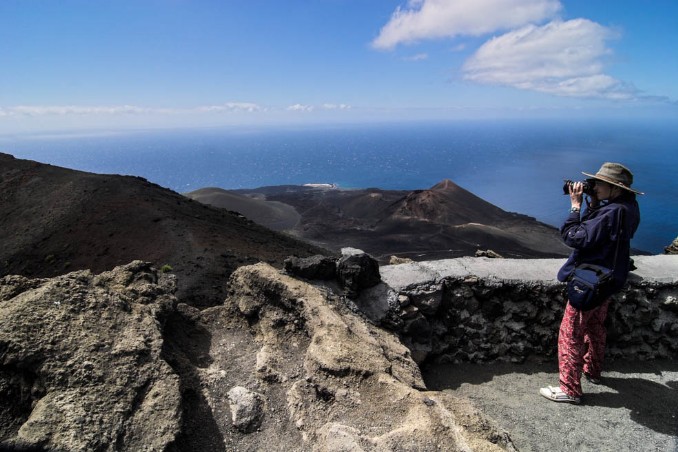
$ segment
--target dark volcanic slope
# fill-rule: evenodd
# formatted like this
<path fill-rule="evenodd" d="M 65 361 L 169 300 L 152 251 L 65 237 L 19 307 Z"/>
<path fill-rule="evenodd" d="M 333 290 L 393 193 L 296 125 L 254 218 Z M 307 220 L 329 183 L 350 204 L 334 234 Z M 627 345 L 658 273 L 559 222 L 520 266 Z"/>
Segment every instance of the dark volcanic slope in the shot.
<path fill-rule="evenodd" d="M 405 198 L 396 203 L 393 207 L 391 215 L 398 218 L 419 220 L 452 225 L 457 225 L 469 223 L 478 223 L 490 225 L 502 222 L 508 218 L 513 220 L 514 216 L 491 204 L 476 196 L 447 179 L 427 190 L 420 190 L 409 193 Z"/>
<path fill-rule="evenodd" d="M 235 209 L 242 208 L 248 198 L 253 201 L 248 207 L 249 211 L 264 208 L 263 198 L 279 207 L 281 203 L 294 207 L 300 218 L 296 225 L 287 231 L 297 236 L 334 250 L 348 246 L 360 248 L 386 261 L 391 254 L 421 260 L 474 255 L 477 250 L 491 249 L 507 257 L 556 257 L 568 255 L 569 249 L 563 245 L 556 229 L 527 216 L 505 211 L 483 200 L 447 179 L 427 190 L 395 191 L 374 189 L 352 190 L 324 189 L 296 186 L 265 187 L 251 190 L 236 190 L 239 205 L 229 204 L 232 194 L 212 192 L 212 199 L 205 201 Z M 196 196 L 194 191 L 187 196 Z M 256 218 L 262 218 L 262 211 Z"/>
<path fill-rule="evenodd" d="M 242 195 L 229 191 L 218 188 L 210 187 L 197 190 L 187 194 L 190 198 L 202 203 L 238 212 L 255 222 L 264 225 L 270 229 L 278 231 L 292 229 L 299 221 L 301 216 L 297 212 L 292 206 L 278 202 L 265 200 L 265 197 L 259 198 Z"/>
<path fill-rule="evenodd" d="M 169 264 L 178 277 L 180 299 L 200 307 L 223 301 L 227 276 L 241 264 L 263 261 L 278 265 L 289 255 L 309 255 L 324 252 L 315 247 L 269 230 L 246 219 L 236 213 L 202 204 L 136 177 L 91 174 L 14 158 L 6 154 L 0 155 L 0 276 L 11 274 L 46 277 L 86 268 L 100 272 L 137 259 L 148 260 L 159 266 Z"/>

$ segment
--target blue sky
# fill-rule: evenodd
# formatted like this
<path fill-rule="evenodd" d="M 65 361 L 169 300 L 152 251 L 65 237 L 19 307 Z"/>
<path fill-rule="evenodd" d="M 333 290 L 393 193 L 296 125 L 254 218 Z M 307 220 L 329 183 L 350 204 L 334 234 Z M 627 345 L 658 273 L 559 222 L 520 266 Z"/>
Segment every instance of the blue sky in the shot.
<path fill-rule="evenodd" d="M 573 0 L 284 0 L 0 0 L 0 133 L 18 133 L 43 130 L 102 128 L 190 127 L 241 124 L 307 123 L 521 117 L 590 118 L 678 118 L 678 0 L 621 0 L 613 2 Z"/>

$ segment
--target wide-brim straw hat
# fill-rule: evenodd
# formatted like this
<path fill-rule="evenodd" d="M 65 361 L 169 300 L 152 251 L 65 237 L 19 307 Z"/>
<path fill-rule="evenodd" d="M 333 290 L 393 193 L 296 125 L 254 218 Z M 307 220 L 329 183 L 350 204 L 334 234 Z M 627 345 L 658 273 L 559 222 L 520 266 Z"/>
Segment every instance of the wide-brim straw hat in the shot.
<path fill-rule="evenodd" d="M 581 173 L 589 177 L 600 180 L 619 187 L 637 194 L 643 195 L 643 192 L 631 188 L 633 181 L 633 175 L 629 169 L 619 163 L 605 162 L 601 167 L 596 174 L 591 174 L 584 172 Z"/>

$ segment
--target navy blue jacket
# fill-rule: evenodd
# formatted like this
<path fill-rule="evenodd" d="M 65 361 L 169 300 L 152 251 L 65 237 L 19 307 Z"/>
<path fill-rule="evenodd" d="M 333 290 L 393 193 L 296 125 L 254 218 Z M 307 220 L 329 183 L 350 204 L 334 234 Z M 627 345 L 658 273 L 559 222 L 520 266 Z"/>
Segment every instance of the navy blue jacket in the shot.
<path fill-rule="evenodd" d="M 640 211 L 634 195 L 629 192 L 612 201 L 594 208 L 587 209 L 581 217 L 579 212 L 571 213 L 560 230 L 563 239 L 566 245 L 574 249 L 558 273 L 557 277 L 559 281 L 566 281 L 570 274 L 578 264 L 585 263 L 600 265 L 609 268 L 614 268 L 614 291 L 621 289 L 627 279 L 630 268 L 630 242 L 640 223 Z M 613 262 L 618 241 L 619 245 L 616 262 Z"/>

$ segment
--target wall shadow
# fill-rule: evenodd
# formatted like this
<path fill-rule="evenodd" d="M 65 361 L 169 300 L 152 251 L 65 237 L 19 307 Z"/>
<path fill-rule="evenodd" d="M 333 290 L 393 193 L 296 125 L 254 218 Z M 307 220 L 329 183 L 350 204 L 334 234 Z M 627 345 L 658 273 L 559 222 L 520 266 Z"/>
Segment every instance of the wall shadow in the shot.
<path fill-rule="evenodd" d="M 606 377 L 602 384 L 616 391 L 616 393 L 608 392 L 586 394 L 585 403 L 589 405 L 612 408 L 625 408 L 629 410 L 631 419 L 637 423 L 659 433 L 674 436 L 678 436 L 678 381 L 669 381 L 666 385 L 640 378 L 622 378 Z"/>
<path fill-rule="evenodd" d="M 678 375 L 678 362 L 671 360 L 656 360 L 654 361 L 615 361 L 605 366 L 602 382 L 597 391 L 589 383 L 584 388 L 583 404 L 590 408 L 600 407 L 629 410 L 631 420 L 660 434 L 678 436 L 678 378 L 660 383 L 642 376 L 649 374 L 660 376 L 670 372 Z M 479 385 L 491 384 L 492 380 L 498 376 L 508 375 L 515 379 L 534 379 L 535 393 L 540 386 L 549 385 L 549 380 L 544 381 L 543 374 L 547 374 L 552 384 L 558 381 L 558 364 L 554 359 L 550 361 L 533 360 L 518 364 L 497 362 L 489 364 L 466 363 L 454 364 L 429 364 L 422 367 L 422 373 L 427 386 L 431 390 L 457 390 L 462 384 Z"/>
<path fill-rule="evenodd" d="M 476 385 L 484 384 L 492 381 L 495 376 L 510 374 L 531 375 L 536 373 L 553 372 L 557 373 L 557 361 L 550 362 L 542 360 L 529 359 L 522 363 L 499 362 L 485 363 L 473 363 L 467 362 L 455 364 L 447 363 L 443 364 L 425 363 L 421 366 L 422 375 L 428 388 L 432 390 L 452 390 L 457 389 L 464 383 Z"/>

